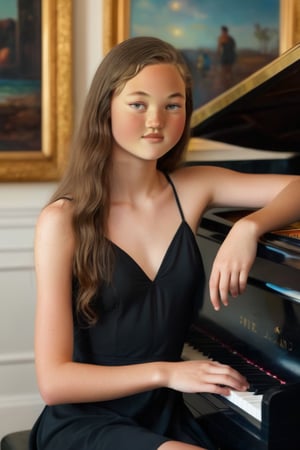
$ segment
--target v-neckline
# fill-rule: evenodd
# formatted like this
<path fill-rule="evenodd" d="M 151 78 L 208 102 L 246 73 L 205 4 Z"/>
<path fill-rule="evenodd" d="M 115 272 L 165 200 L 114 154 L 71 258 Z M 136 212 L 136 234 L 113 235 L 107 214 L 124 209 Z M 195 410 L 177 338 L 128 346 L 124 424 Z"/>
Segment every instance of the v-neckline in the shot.
<path fill-rule="evenodd" d="M 154 283 L 157 279 L 164 265 L 166 259 L 176 239 L 176 238 L 180 231 L 185 221 L 181 221 L 170 242 L 166 249 L 166 250 L 163 256 L 156 272 L 156 273 L 153 278 L 150 277 L 143 268 L 128 252 L 123 249 L 117 244 L 110 240 L 109 241 L 113 246 L 114 247 L 123 253 L 139 270 L 150 283 Z"/>

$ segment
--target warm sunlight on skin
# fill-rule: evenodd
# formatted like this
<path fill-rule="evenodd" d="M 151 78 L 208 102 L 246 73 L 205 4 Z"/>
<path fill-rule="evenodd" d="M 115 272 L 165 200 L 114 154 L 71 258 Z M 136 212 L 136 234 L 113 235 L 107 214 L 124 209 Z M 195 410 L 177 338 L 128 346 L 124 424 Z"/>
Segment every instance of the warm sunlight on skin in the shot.
<path fill-rule="evenodd" d="M 185 84 L 177 68 L 168 64 L 149 65 L 143 69 L 133 78 L 128 81 L 121 92 L 113 96 L 111 107 L 112 131 L 115 140 L 114 157 L 121 151 L 124 157 L 124 152 L 146 160 L 155 160 L 161 157 L 177 143 L 181 136 L 184 129 L 186 116 L 185 109 Z"/>

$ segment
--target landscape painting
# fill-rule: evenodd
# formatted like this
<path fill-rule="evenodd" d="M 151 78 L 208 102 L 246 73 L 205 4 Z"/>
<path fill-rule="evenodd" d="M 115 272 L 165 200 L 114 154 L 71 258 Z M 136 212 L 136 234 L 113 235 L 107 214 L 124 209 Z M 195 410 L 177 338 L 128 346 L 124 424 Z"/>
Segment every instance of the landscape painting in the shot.
<path fill-rule="evenodd" d="M 279 55 L 280 25 L 280 0 L 209 0 L 130 0 L 128 36 L 154 35 L 170 42 L 181 51 L 192 73 L 194 84 L 194 107 L 197 108 L 236 84 L 274 59 Z"/>
<path fill-rule="evenodd" d="M 0 152 L 26 151 L 37 151 L 41 149 L 41 0 L 0 0 Z"/>

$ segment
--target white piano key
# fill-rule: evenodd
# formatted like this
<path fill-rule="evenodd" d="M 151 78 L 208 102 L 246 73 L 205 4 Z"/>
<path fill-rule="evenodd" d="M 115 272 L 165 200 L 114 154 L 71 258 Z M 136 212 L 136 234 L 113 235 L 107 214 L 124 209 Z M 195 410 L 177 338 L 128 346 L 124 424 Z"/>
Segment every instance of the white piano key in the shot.
<path fill-rule="evenodd" d="M 255 395 L 249 391 L 245 392 L 236 391 L 232 390 L 229 396 L 223 396 L 224 398 L 240 408 L 247 413 L 256 419 L 261 422 L 262 418 L 261 409 L 263 395 Z"/>
<path fill-rule="evenodd" d="M 262 418 L 262 412 L 261 414 L 262 404 L 263 395 L 256 395 L 252 392 L 248 391 L 245 392 L 235 391 L 232 390 L 229 396 L 221 396 L 250 415 L 256 419 L 261 422 Z M 187 343 L 185 343 L 182 354 L 182 360 L 211 360 L 206 356 L 197 350 Z"/>
<path fill-rule="evenodd" d="M 202 353 L 193 348 L 192 346 L 187 343 L 185 343 L 184 346 L 181 357 L 182 357 L 183 360 L 209 360 L 209 358 Z"/>

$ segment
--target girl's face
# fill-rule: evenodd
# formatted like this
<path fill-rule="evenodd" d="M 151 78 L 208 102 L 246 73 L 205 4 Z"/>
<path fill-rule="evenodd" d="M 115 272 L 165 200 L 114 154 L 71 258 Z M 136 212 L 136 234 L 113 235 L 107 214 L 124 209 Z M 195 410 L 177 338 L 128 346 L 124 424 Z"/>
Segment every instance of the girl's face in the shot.
<path fill-rule="evenodd" d="M 185 106 L 185 84 L 177 68 L 170 64 L 157 64 L 147 66 L 134 77 L 126 82 L 122 91 L 114 94 L 111 103 L 111 115 L 112 131 L 114 140 L 113 155 L 115 156 L 121 152 L 129 154 L 143 160 L 156 160 L 169 151 L 180 139 L 184 129 L 186 117 Z"/>

